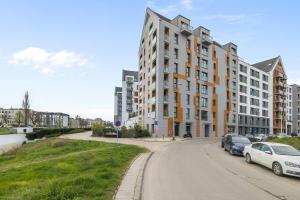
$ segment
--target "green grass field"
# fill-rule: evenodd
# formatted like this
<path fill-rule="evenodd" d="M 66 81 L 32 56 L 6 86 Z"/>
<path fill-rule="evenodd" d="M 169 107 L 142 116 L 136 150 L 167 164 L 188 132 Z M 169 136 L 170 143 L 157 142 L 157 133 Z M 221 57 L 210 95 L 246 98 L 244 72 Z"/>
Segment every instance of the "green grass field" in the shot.
<path fill-rule="evenodd" d="M 86 200 L 91 199 L 112 199 L 114 193 L 121 180 L 126 169 L 134 158 L 139 154 L 147 150 L 134 146 L 91 141 L 81 141 L 53 138 L 28 144 L 13 152 L 0 156 L 0 199 L 5 199 L 24 200 L 28 199 L 33 200 L 47 199 L 51 200 L 72 199 L 82 199 Z"/>
<path fill-rule="evenodd" d="M 293 146 L 294 147 L 300 151 L 300 138 L 292 137 L 290 138 L 275 138 L 270 141 L 271 142 L 281 143 Z"/>
<path fill-rule="evenodd" d="M 0 127 L 0 135 L 5 134 L 7 134 L 9 131 L 9 129 L 7 128 Z"/>

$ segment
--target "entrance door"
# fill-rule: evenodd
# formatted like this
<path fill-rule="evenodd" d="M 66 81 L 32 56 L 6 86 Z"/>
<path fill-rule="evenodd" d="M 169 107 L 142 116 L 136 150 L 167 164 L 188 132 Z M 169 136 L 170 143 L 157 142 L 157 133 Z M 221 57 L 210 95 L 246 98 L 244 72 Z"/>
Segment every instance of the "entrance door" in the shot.
<path fill-rule="evenodd" d="M 205 137 L 209 137 L 209 126 L 210 125 L 206 124 L 205 123 L 204 128 Z"/>
<path fill-rule="evenodd" d="M 180 124 L 179 123 L 175 123 L 175 136 L 179 136 Z"/>

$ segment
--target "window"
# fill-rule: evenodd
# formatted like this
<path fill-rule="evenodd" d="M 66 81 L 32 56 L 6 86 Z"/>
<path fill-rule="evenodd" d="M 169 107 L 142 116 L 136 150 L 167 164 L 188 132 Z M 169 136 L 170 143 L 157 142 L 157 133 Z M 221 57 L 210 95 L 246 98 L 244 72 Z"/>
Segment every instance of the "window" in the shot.
<path fill-rule="evenodd" d="M 200 84 L 198 83 L 196 83 L 196 92 L 200 93 Z"/>
<path fill-rule="evenodd" d="M 268 99 L 268 93 L 263 92 L 262 95 L 264 99 Z"/>
<path fill-rule="evenodd" d="M 188 107 L 186 110 L 186 119 L 190 119 L 190 109 Z"/>
<path fill-rule="evenodd" d="M 204 81 L 208 81 L 208 74 L 205 72 L 201 72 L 201 80 Z"/>
<path fill-rule="evenodd" d="M 187 39 L 187 44 L 186 42 L 187 48 L 189 48 L 190 50 L 191 46 L 191 40 L 189 39 Z"/>
<path fill-rule="evenodd" d="M 259 106 L 259 100 L 257 99 L 251 98 L 250 101 L 251 106 L 252 105 Z"/>
<path fill-rule="evenodd" d="M 186 75 L 187 77 L 191 77 L 191 72 L 190 67 L 186 67 Z"/>
<path fill-rule="evenodd" d="M 208 86 L 206 85 L 201 85 L 201 93 L 204 94 L 208 94 Z"/>
<path fill-rule="evenodd" d="M 247 103 L 247 97 L 242 95 L 240 95 L 240 102 L 243 103 Z"/>
<path fill-rule="evenodd" d="M 247 113 L 247 107 L 245 106 L 240 106 L 240 113 Z"/>
<path fill-rule="evenodd" d="M 253 96 L 259 97 L 259 91 L 255 89 L 251 88 L 250 89 L 250 94 Z"/>
<path fill-rule="evenodd" d="M 208 67 L 208 61 L 204 59 L 201 59 L 201 67 L 207 69 Z"/>
<path fill-rule="evenodd" d="M 259 116 L 259 110 L 260 109 L 251 107 L 250 112 L 251 115 L 255 115 Z"/>
<path fill-rule="evenodd" d="M 178 80 L 179 79 L 175 78 L 173 80 L 173 85 L 176 89 L 178 85 Z"/>
<path fill-rule="evenodd" d="M 206 98 L 201 97 L 201 106 L 204 107 L 208 107 L 208 99 Z"/>
<path fill-rule="evenodd" d="M 268 108 L 268 102 L 264 101 L 263 102 L 263 106 L 264 108 Z"/>
<path fill-rule="evenodd" d="M 186 96 L 186 104 L 189 105 L 190 105 L 190 95 L 188 93 Z"/>
<path fill-rule="evenodd" d="M 178 46 L 179 40 L 178 34 L 175 33 L 174 36 L 174 40 L 175 44 L 177 44 Z"/>
<path fill-rule="evenodd" d="M 177 107 L 174 107 L 174 117 L 177 118 Z"/>
<path fill-rule="evenodd" d="M 243 83 L 247 83 L 247 77 L 240 74 L 239 77 L 239 81 Z"/>
<path fill-rule="evenodd" d="M 208 111 L 203 111 L 202 109 L 201 114 L 201 120 L 207 120 L 208 119 L 207 112 Z"/>
<path fill-rule="evenodd" d="M 258 78 L 259 78 L 259 72 L 252 69 L 251 70 L 251 76 Z"/>
<path fill-rule="evenodd" d="M 243 93 L 247 93 L 247 87 L 242 85 L 240 85 L 240 92 Z"/>
<path fill-rule="evenodd" d="M 264 74 L 263 75 L 263 81 L 267 81 L 266 82 L 268 81 L 268 76 Z"/>
<path fill-rule="evenodd" d="M 190 81 L 187 81 L 187 91 L 190 91 Z"/>
<path fill-rule="evenodd" d="M 174 51 L 174 55 L 175 59 L 178 59 L 178 49 L 175 48 Z"/>
<path fill-rule="evenodd" d="M 175 69 L 175 73 L 178 74 L 178 63 L 174 63 Z"/>
<path fill-rule="evenodd" d="M 264 117 L 268 117 L 268 110 L 262 110 L 262 114 Z"/>
<path fill-rule="evenodd" d="M 259 88 L 259 81 L 257 81 L 253 79 L 251 79 L 251 86 L 253 86 Z"/>

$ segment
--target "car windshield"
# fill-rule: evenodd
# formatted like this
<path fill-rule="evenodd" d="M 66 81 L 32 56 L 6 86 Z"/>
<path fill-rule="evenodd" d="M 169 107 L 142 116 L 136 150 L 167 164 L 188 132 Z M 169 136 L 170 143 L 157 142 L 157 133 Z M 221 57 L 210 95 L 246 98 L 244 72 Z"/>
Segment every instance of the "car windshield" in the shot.
<path fill-rule="evenodd" d="M 248 138 L 242 137 L 233 137 L 232 140 L 233 142 L 237 143 L 250 144 L 251 143 Z"/>
<path fill-rule="evenodd" d="M 300 156 L 300 152 L 294 148 L 289 146 L 278 146 L 272 145 L 274 146 L 271 146 L 275 153 L 276 154 L 281 155 L 296 156 Z"/>

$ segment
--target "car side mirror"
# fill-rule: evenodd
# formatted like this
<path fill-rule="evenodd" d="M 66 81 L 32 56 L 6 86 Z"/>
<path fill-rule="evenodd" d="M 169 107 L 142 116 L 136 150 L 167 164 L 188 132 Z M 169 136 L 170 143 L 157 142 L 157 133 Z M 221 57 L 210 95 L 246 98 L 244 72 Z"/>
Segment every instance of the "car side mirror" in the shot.
<path fill-rule="evenodd" d="M 272 154 L 272 152 L 268 150 L 264 152 L 267 154 L 273 155 Z"/>

